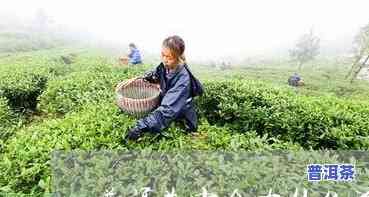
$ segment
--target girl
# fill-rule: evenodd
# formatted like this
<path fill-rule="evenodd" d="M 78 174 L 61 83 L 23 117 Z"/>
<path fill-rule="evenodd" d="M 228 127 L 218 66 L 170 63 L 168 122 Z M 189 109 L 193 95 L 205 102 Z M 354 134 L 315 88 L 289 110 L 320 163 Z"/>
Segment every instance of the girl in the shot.
<path fill-rule="evenodd" d="M 185 45 L 183 39 L 178 36 L 170 36 L 163 41 L 161 54 L 162 62 L 155 70 L 148 73 L 142 78 L 151 83 L 160 83 L 161 92 L 160 95 L 160 106 L 147 116 L 139 120 L 134 128 L 131 129 L 125 137 L 125 139 L 132 140 L 136 140 L 142 136 L 146 132 L 156 133 L 168 127 L 173 120 L 184 120 L 186 131 L 193 132 L 197 130 L 197 115 L 194 107 L 192 98 L 203 93 L 203 88 L 201 84 L 192 74 L 188 68 L 184 55 Z"/>

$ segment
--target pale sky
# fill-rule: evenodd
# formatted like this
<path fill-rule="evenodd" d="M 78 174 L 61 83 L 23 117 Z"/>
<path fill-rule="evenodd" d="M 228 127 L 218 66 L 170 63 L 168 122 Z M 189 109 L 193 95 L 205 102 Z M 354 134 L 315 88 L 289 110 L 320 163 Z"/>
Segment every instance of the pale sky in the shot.
<path fill-rule="evenodd" d="M 369 1 L 365 0 L 254 0 L 163 0 L 141 0 L 121 1 L 106 0 L 102 1 L 70 0 L 57 1 L 53 0 L 1 0 L 0 16 L 6 14 L 23 18 L 29 18 L 34 15 L 38 8 L 42 8 L 58 23 L 80 28 L 98 35 L 107 40 L 123 42 L 134 42 L 140 47 L 155 52 L 159 52 L 162 40 L 168 35 L 177 34 L 184 38 L 187 47 L 186 54 L 191 58 L 203 58 L 256 55 L 271 52 L 278 52 L 281 48 L 291 46 L 301 34 L 308 32 L 311 27 L 320 38 L 322 47 L 332 42 L 342 42 L 347 41 L 348 37 L 356 33 L 361 26 L 369 23 Z"/>

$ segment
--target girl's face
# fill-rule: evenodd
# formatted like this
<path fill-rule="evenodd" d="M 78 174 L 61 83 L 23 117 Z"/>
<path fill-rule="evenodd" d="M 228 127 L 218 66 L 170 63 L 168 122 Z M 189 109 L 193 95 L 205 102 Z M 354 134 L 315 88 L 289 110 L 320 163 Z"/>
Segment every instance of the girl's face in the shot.
<path fill-rule="evenodd" d="M 178 59 L 174 54 L 169 48 L 163 47 L 161 53 L 162 60 L 165 65 L 166 66 L 170 69 L 175 69 L 179 62 Z"/>

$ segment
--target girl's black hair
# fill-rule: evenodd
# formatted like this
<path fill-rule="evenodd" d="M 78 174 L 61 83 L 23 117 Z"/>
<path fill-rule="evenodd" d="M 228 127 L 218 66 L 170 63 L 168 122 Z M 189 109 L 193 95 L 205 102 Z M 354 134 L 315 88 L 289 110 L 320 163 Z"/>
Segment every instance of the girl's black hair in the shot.
<path fill-rule="evenodd" d="M 174 52 L 174 55 L 180 60 L 184 62 L 185 62 L 185 55 L 184 57 L 185 45 L 184 40 L 180 37 L 176 35 L 168 37 L 163 41 L 163 46 L 169 49 Z"/>
<path fill-rule="evenodd" d="M 130 43 L 129 46 L 129 47 L 136 48 L 136 45 L 134 43 Z"/>

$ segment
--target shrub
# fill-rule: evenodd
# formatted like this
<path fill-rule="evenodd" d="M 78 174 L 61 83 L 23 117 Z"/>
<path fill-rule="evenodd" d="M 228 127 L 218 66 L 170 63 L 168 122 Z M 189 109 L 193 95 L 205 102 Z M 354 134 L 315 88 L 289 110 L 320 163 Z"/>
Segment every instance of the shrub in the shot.
<path fill-rule="evenodd" d="M 11 111 L 7 104 L 8 104 L 7 100 L 4 98 L 0 97 L 0 119 L 1 125 L 0 125 L 1 127 L 5 127 L 9 126 L 9 124 L 11 121 Z"/>
<path fill-rule="evenodd" d="M 347 100 L 327 96 L 315 97 L 298 96 L 288 89 L 280 88 L 256 82 L 248 81 L 235 81 L 209 81 L 205 83 L 206 91 L 206 95 L 199 99 L 199 106 L 201 114 L 208 119 L 210 123 L 222 126 L 225 125 L 241 133 L 253 130 L 257 131 L 261 135 L 267 134 L 287 142 L 295 142 L 300 144 L 304 147 L 317 149 L 324 148 L 343 148 L 368 149 L 367 137 L 369 134 L 369 103 L 351 102 Z"/>
<path fill-rule="evenodd" d="M 65 119 L 55 119 L 43 122 L 18 131 L 16 135 L 10 139 L 3 154 L 0 157 L 0 192 L 9 192 L 38 193 L 49 189 L 47 185 L 44 188 L 39 186 L 40 181 L 50 183 L 50 163 L 49 165 L 50 153 L 54 150 L 67 150 L 79 149 L 84 150 L 115 149 L 121 147 L 121 137 L 132 124 L 132 119 L 124 115 L 121 115 L 120 110 L 113 104 L 99 104 L 97 105 L 88 105 L 85 109 L 80 112 L 72 113 L 66 116 Z"/>
<path fill-rule="evenodd" d="M 135 73 L 131 72 L 127 69 L 112 69 L 104 68 L 107 70 L 97 71 L 91 71 L 75 72 L 65 76 L 50 81 L 47 88 L 41 97 L 40 109 L 48 113 L 57 114 L 65 114 L 73 110 L 77 110 L 86 103 L 95 102 L 95 103 L 104 100 L 108 100 L 114 103 L 115 95 L 115 87 L 117 84 Z"/>
<path fill-rule="evenodd" d="M 6 99 L 0 97 L 0 139 L 0 153 L 3 148 L 3 145 L 12 133 L 12 129 L 11 128 L 13 125 L 15 121 L 14 118 L 15 118 L 13 114 L 8 106 L 8 103 Z"/>
<path fill-rule="evenodd" d="M 20 112 L 24 112 L 28 110 L 35 110 L 37 106 L 38 101 L 38 97 L 43 91 L 46 85 L 47 81 L 47 76 L 38 73 L 30 72 L 25 72 L 20 69 L 19 70 L 15 70 L 11 72 L 5 73 L 0 74 L 1 79 L 0 80 L 0 84 L 1 96 L 7 98 L 9 102 L 9 106 L 15 110 Z"/>
<path fill-rule="evenodd" d="M 198 136 L 193 136 L 189 134 L 185 134 L 182 130 L 172 127 L 165 131 L 168 137 L 164 137 L 149 134 L 145 135 L 140 142 L 130 142 L 126 144 L 122 142 L 122 136 L 126 134 L 129 128 L 134 125 L 136 120 L 124 114 L 113 103 L 103 102 L 102 103 L 90 104 L 85 105 L 79 112 L 73 112 L 69 113 L 62 119 L 53 119 L 36 124 L 18 131 L 14 137 L 10 139 L 3 154 L 0 157 L 0 192 L 13 192 L 19 194 L 24 194 L 39 195 L 45 192 L 51 192 L 51 175 L 50 156 L 53 150 L 63 150 L 68 152 L 74 150 L 132 150 L 144 149 L 153 150 L 191 150 L 195 149 L 210 150 L 223 149 L 234 150 L 246 150 L 299 149 L 299 147 L 290 143 L 278 142 L 274 139 L 269 139 L 265 136 L 261 138 L 257 136 L 256 132 L 252 132 L 243 134 L 234 134 L 231 129 L 208 125 L 206 122 L 200 125 Z"/>

